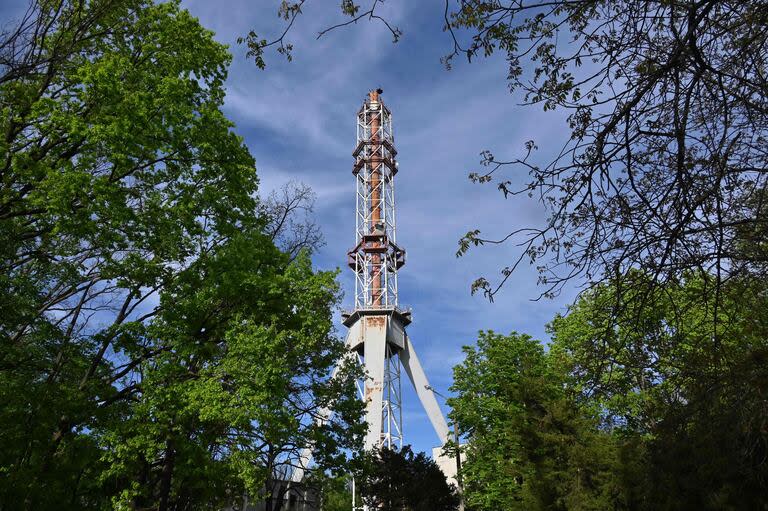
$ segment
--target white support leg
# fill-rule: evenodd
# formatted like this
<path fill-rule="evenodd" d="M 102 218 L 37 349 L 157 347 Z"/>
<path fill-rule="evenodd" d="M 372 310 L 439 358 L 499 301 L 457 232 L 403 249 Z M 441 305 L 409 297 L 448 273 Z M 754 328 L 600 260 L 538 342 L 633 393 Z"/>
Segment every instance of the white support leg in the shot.
<path fill-rule="evenodd" d="M 433 392 L 429 386 L 428 381 L 411 342 L 409 337 L 405 335 L 405 346 L 400 355 L 401 362 L 406 372 L 414 387 L 423 407 L 427 414 L 442 444 L 445 444 L 449 438 L 449 428 Z"/>
<path fill-rule="evenodd" d="M 364 398 L 366 406 L 366 421 L 369 427 L 364 443 L 365 450 L 369 450 L 381 445 L 384 432 L 383 425 L 385 371 L 387 351 L 387 334 L 386 321 L 382 317 L 370 316 L 363 319 L 364 363 L 368 376 L 364 384 Z M 397 339 L 397 343 L 403 346 L 399 353 L 399 359 L 412 384 L 429 419 L 442 444 L 448 441 L 450 434 L 448 426 L 429 383 L 413 346 L 406 333 L 401 339 Z M 301 482 L 312 458 L 312 447 L 309 446 L 301 451 L 299 466 L 293 472 L 291 479 L 295 482 Z M 317 421 L 322 424 L 329 419 L 332 411 L 329 407 L 320 411 Z M 357 337 L 348 336 L 347 342 L 348 346 L 358 346 Z M 402 435 L 401 426 L 397 424 L 396 434 Z M 339 368 L 335 368 L 331 378 L 335 377 Z M 349 356 L 356 356 L 350 351 Z M 391 413 L 395 410 L 387 410 Z"/>
<path fill-rule="evenodd" d="M 365 438 L 364 446 L 367 451 L 377 447 L 381 444 L 382 430 L 382 416 L 384 377 L 386 350 L 386 318 L 382 316 L 369 316 L 365 319 L 364 360 L 368 377 L 365 382 L 366 420 L 369 428 Z"/>

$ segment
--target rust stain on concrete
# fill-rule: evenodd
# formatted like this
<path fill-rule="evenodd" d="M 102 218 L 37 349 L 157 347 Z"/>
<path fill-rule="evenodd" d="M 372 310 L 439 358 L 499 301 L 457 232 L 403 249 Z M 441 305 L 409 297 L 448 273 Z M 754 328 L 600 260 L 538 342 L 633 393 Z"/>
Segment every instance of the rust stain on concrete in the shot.
<path fill-rule="evenodd" d="M 373 316 L 375 317 L 370 317 L 366 318 L 366 325 L 372 327 L 381 327 L 383 328 L 385 324 L 385 318 L 380 316 Z"/>

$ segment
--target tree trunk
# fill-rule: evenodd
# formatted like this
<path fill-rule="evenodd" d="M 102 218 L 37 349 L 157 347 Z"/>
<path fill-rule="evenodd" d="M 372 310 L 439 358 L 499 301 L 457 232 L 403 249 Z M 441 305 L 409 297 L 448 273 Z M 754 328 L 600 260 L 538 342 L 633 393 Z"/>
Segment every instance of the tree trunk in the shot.
<path fill-rule="evenodd" d="M 169 507 L 168 507 L 171 488 L 172 475 L 174 470 L 175 452 L 172 439 L 168 438 L 166 442 L 166 447 L 161 476 L 160 485 L 159 502 L 158 511 L 168 511 Z"/>

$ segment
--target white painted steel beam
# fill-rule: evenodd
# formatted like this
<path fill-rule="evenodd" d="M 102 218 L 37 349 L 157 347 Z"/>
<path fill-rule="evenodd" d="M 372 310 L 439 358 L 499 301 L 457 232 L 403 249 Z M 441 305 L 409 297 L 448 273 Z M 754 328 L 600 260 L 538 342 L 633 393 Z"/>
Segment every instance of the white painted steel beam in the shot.
<path fill-rule="evenodd" d="M 366 450 L 371 449 L 381 444 L 382 434 L 382 412 L 384 384 L 384 378 L 386 359 L 386 324 L 387 316 L 362 316 L 364 336 L 364 360 L 367 376 L 364 387 L 365 391 L 366 417 L 368 425 L 368 431 L 365 438 L 364 445 Z"/>
<path fill-rule="evenodd" d="M 449 440 L 449 429 L 446 421 L 439 406 L 434 393 L 429 385 L 427 378 L 408 335 L 406 333 L 405 340 L 405 347 L 400 354 L 401 363 L 413 385 L 424 409 L 428 416 L 433 427 L 439 438 L 441 443 L 444 444 Z"/>

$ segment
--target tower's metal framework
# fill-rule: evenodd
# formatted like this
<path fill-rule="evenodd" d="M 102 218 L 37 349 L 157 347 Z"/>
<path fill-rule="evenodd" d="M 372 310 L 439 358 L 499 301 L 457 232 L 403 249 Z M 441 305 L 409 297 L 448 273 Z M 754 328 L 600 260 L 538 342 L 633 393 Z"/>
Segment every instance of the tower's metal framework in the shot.
<path fill-rule="evenodd" d="M 374 332 L 374 323 L 384 325 L 391 321 L 410 322 L 410 318 L 398 308 L 397 272 L 405 263 L 405 251 L 398 246 L 396 240 L 396 220 L 394 179 L 398 169 L 391 113 L 379 96 L 380 90 L 370 92 L 357 114 L 356 145 L 353 155 L 355 159 L 352 172 L 356 179 L 355 247 L 348 252 L 348 264 L 355 274 L 355 290 L 354 313 L 346 318 L 345 324 L 351 326 L 367 315 L 365 333 Z M 376 372 L 381 372 L 381 379 L 374 385 L 366 384 L 362 397 L 367 401 L 372 400 L 378 401 L 376 394 L 381 393 L 381 427 L 378 439 L 371 434 L 366 445 L 382 444 L 390 448 L 402 446 L 402 412 L 399 349 L 388 341 L 376 347 Z M 355 349 L 365 364 L 365 342 L 361 342 Z M 370 350 L 368 358 L 374 357 Z M 377 352 L 384 348 L 383 355 Z"/>
<path fill-rule="evenodd" d="M 369 428 L 365 443 L 367 450 L 382 445 L 392 448 L 403 446 L 401 367 L 406 371 L 442 443 L 448 439 L 447 425 L 406 332 L 406 327 L 411 321 L 411 312 L 401 308 L 398 302 L 398 271 L 406 262 L 405 252 L 396 242 L 395 177 L 398 170 L 391 112 L 381 100 L 381 89 L 369 92 L 357 115 L 357 144 L 353 153 L 354 160 L 353 173 L 356 179 L 356 236 L 354 248 L 348 252 L 348 263 L 355 275 L 355 309 L 344 317 L 344 323 L 348 328 L 347 347 L 357 354 L 367 371 L 362 396 L 366 403 L 366 417 Z"/>
<path fill-rule="evenodd" d="M 405 264 L 405 252 L 396 243 L 396 219 L 394 178 L 397 172 L 396 154 L 391 113 L 381 100 L 377 91 L 372 91 L 357 114 L 357 143 L 353 156 L 355 160 L 352 172 L 356 177 L 356 245 L 348 254 L 348 264 L 355 273 L 355 309 L 389 308 L 398 306 L 397 270 Z"/>
<path fill-rule="evenodd" d="M 378 447 L 400 448 L 403 441 L 401 368 L 406 372 L 442 444 L 448 440 L 450 432 L 405 328 L 411 323 L 411 312 L 401 308 L 398 302 L 397 272 L 405 263 L 405 251 L 396 244 L 395 177 L 398 171 L 391 113 L 381 100 L 381 89 L 369 93 L 357 115 L 357 144 L 354 153 L 353 173 L 356 179 L 356 236 L 354 248 L 348 252 L 348 264 L 355 276 L 354 309 L 343 315 L 344 324 L 348 329 L 346 345 L 351 354 L 355 354 L 366 369 L 367 377 L 359 386 L 361 397 L 365 402 L 368 431 L 364 443 L 366 450 Z M 306 467 L 311 454 L 308 448 L 302 456 L 301 466 Z M 304 470 L 300 468 L 293 475 L 294 480 L 301 480 Z"/>

